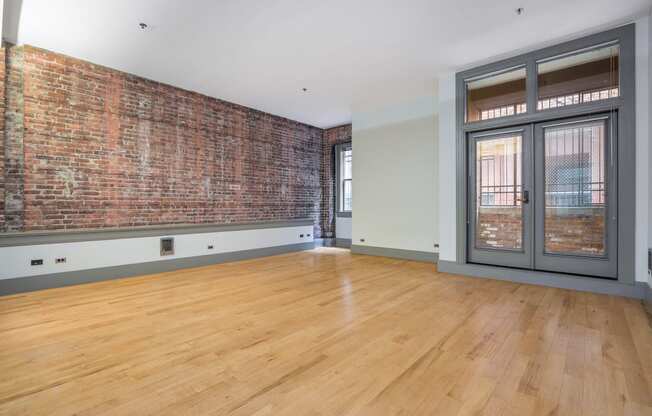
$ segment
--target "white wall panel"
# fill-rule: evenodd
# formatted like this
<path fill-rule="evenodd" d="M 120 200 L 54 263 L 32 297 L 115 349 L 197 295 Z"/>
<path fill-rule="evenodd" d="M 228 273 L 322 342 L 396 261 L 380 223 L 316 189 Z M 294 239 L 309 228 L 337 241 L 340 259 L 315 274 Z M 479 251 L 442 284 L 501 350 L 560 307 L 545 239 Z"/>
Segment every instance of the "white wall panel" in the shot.
<path fill-rule="evenodd" d="M 145 237 L 53 244 L 7 247 L 0 247 L 0 279 L 6 279 L 83 270 L 140 263 L 216 254 L 312 242 L 313 226 L 297 226 L 293 227 L 273 228 L 174 235 L 175 255 L 160 256 L 160 237 Z M 43 259 L 43 266 L 30 266 L 31 259 Z M 55 264 L 55 258 L 66 257 L 66 263 Z M 214 249 L 207 249 L 210 244 Z"/>

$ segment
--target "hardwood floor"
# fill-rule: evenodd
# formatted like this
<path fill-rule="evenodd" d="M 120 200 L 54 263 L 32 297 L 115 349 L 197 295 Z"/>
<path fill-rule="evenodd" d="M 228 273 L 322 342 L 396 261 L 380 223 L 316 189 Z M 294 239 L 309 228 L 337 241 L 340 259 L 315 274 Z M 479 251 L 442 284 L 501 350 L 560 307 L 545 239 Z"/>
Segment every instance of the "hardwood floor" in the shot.
<path fill-rule="evenodd" d="M 437 273 L 435 265 L 351 254 L 347 250 L 323 248 L 287 255 L 4 297 L 0 298 L 0 415 L 443 415 L 652 415 L 652 328 L 640 302 L 622 298 Z"/>

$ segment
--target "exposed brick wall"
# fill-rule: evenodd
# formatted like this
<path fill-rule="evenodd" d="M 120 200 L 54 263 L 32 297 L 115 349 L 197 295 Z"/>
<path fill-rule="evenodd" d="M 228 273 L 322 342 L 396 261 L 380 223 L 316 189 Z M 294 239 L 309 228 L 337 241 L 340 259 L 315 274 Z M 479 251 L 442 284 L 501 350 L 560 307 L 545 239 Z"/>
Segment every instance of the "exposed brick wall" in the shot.
<path fill-rule="evenodd" d="M 603 255 L 605 249 L 604 240 L 605 230 L 604 209 L 600 207 L 588 207 L 584 208 L 565 208 L 547 209 L 545 219 L 545 247 L 547 252 L 576 253 L 584 254 Z M 477 246 L 482 247 L 513 249 L 521 248 L 522 219 L 520 207 L 482 207 L 478 217 Z"/>
<path fill-rule="evenodd" d="M 345 125 L 325 130 L 324 134 L 322 154 L 321 180 L 322 186 L 321 211 L 321 236 L 331 238 L 335 237 L 335 161 L 334 146 L 341 143 L 350 142 L 352 137 L 352 124 Z"/>
<path fill-rule="evenodd" d="M 3 230 L 46 230 L 184 223 L 228 223 L 313 217 L 319 235 L 321 216 L 324 136 L 320 129 L 205 96 L 29 46 L 20 46 L 9 49 L 8 68 L 4 180 L 6 221 Z"/>
<path fill-rule="evenodd" d="M 605 224 L 604 207 L 587 207 L 585 208 L 567 208 L 547 209 L 545 217 L 545 231 L 546 251 L 553 252 L 573 253 L 593 255 L 603 255 L 605 250 L 604 238 L 605 234 Z"/>
<path fill-rule="evenodd" d="M 522 246 L 522 209 L 519 207 L 481 207 L 479 213 L 477 221 L 476 244 L 477 247 L 483 247 L 509 249 L 520 249 Z"/>
<path fill-rule="evenodd" d="M 24 81 L 23 64 L 24 56 L 22 48 L 12 48 L 5 51 L 8 55 L 6 63 L 5 98 L 4 160 L 4 225 L 6 231 L 19 231 L 24 229 L 24 183 L 26 179 L 24 169 L 24 146 L 23 142 L 25 126 L 24 117 L 25 110 L 23 93 L 24 89 Z"/>

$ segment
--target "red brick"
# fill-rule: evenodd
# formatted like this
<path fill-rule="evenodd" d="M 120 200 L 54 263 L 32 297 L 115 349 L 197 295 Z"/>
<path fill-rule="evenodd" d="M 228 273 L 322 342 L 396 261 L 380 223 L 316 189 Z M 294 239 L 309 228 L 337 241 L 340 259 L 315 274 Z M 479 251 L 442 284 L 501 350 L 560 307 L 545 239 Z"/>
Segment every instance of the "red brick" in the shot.
<path fill-rule="evenodd" d="M 350 126 L 324 131 L 314 127 L 51 52 L 27 46 L 9 48 L 7 76 L 0 94 L 7 90 L 7 109 L 1 108 L 7 119 L 5 147 L 1 149 L 8 163 L 2 165 L 1 229 L 23 231 L 115 227 L 143 225 L 190 223 L 228 223 L 310 218 L 315 222 L 315 235 L 320 236 L 322 228 L 332 232 L 333 186 L 331 152 L 332 144 L 350 139 Z M 0 75 L 5 80 L 3 64 Z"/>

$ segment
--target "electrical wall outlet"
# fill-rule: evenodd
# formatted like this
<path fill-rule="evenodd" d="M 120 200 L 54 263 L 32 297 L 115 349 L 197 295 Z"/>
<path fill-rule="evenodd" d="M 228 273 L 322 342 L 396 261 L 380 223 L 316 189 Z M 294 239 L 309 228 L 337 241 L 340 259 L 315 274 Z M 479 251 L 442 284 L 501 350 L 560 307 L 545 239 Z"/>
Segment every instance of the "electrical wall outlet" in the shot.
<path fill-rule="evenodd" d="M 66 258 L 64 257 L 59 257 L 61 258 L 56 258 L 55 261 L 56 264 L 66 263 Z"/>
<path fill-rule="evenodd" d="M 300 234 L 299 236 L 300 238 L 304 238 L 304 234 Z"/>
<path fill-rule="evenodd" d="M 214 246 L 212 245 L 208 245 L 207 248 L 209 250 L 213 250 L 214 248 Z"/>
<path fill-rule="evenodd" d="M 43 265 L 43 259 L 32 259 L 31 262 L 31 266 L 39 266 Z"/>

